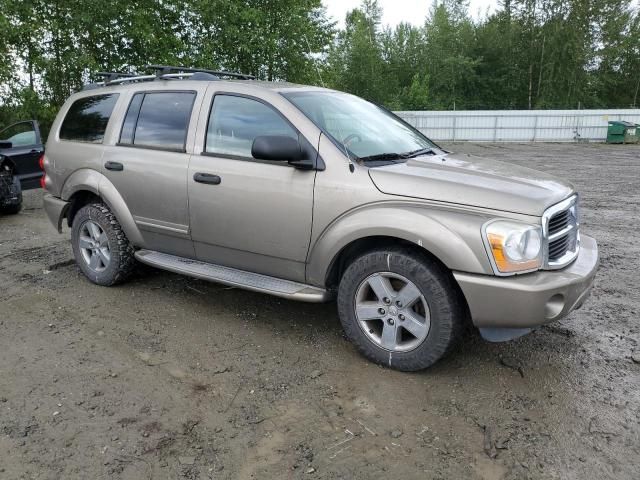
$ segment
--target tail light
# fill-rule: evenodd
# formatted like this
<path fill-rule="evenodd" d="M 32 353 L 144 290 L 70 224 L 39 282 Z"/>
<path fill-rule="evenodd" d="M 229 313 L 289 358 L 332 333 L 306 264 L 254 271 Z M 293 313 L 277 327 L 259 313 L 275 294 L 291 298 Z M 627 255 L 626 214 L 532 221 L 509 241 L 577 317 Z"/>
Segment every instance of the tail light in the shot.
<path fill-rule="evenodd" d="M 40 179 L 40 187 L 44 190 L 46 190 L 46 174 L 44 166 L 44 162 L 45 158 L 44 154 L 42 154 L 39 159 L 38 164 L 39 164 L 39 168 L 43 171 L 43 174 Z"/>

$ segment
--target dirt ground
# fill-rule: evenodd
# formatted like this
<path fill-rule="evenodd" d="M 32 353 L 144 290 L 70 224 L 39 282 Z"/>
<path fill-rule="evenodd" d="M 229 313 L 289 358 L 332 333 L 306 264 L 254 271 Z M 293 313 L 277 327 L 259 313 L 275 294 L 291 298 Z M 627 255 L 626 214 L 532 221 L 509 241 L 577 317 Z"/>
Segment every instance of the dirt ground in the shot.
<path fill-rule="evenodd" d="M 366 362 L 343 337 L 334 304 L 316 305 L 292 302 L 144 268 L 125 286 L 101 288 L 86 281 L 73 262 L 68 230 L 59 236 L 44 217 L 40 191 L 28 192 L 23 213 L 0 220 L 0 479 L 312 479 L 365 479 L 390 478 L 453 479 L 597 478 L 636 479 L 640 476 L 640 291 L 640 147 L 593 145 L 487 145 L 457 144 L 449 149 L 507 160 L 551 172 L 574 182 L 582 194 L 583 231 L 596 237 L 601 249 L 601 266 L 590 301 L 566 319 L 511 343 L 489 344 L 470 333 L 457 351 L 430 370 L 415 374 L 393 372 Z"/>

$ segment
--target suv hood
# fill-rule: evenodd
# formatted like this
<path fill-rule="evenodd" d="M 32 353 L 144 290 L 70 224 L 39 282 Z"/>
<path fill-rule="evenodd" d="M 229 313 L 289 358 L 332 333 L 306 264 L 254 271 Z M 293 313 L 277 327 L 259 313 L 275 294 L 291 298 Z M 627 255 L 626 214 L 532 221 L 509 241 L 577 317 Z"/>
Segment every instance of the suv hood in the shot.
<path fill-rule="evenodd" d="M 542 172 L 508 163 L 467 155 L 446 154 L 419 157 L 399 163 L 369 169 L 369 174 L 376 187 L 384 193 L 394 195 L 460 204 L 536 216 L 541 216 L 546 209 L 570 196 L 575 191 L 572 185 Z"/>

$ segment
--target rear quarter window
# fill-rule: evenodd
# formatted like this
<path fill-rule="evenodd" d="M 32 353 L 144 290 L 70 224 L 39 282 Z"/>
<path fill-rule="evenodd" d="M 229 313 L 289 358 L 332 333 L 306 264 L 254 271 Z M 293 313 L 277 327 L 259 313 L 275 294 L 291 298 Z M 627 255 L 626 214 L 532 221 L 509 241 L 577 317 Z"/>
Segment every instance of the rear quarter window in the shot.
<path fill-rule="evenodd" d="M 59 135 L 60 139 L 65 140 L 90 143 L 102 143 L 106 129 L 108 123 L 118 98 L 119 94 L 111 94 L 99 95 L 81 98 L 77 100 L 71 105 L 61 126 Z"/>

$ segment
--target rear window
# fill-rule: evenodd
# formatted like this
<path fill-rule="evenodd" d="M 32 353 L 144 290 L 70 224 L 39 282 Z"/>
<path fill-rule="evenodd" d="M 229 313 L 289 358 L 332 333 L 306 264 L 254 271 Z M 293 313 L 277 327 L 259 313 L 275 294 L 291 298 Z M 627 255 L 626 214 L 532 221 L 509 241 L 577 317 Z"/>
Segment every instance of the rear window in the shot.
<path fill-rule="evenodd" d="M 102 143 L 107 125 L 119 95 L 117 94 L 107 94 L 81 98 L 75 101 L 70 107 L 61 127 L 59 137 L 64 140 L 93 143 Z"/>
<path fill-rule="evenodd" d="M 185 152 L 186 138 L 193 105 L 196 96 L 196 92 L 147 92 L 134 95 L 124 120 L 119 144 L 175 151 Z"/>

